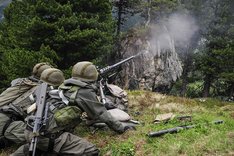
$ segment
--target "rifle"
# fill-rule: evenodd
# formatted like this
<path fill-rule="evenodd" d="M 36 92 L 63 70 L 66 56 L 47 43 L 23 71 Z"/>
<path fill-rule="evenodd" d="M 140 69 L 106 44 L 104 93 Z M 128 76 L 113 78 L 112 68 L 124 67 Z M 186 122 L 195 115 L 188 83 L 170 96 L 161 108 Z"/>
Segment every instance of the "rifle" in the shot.
<path fill-rule="evenodd" d="M 48 107 L 49 107 L 48 103 L 46 103 L 46 97 L 48 84 L 46 83 L 42 83 L 38 88 L 36 91 L 36 98 L 37 96 L 36 103 L 36 110 L 37 108 L 35 115 L 30 117 L 28 120 L 28 126 L 32 128 L 33 132 L 33 137 L 32 137 L 29 149 L 29 155 L 34 156 L 35 156 L 36 152 L 37 142 L 38 142 L 38 138 L 42 130 L 42 128 L 46 126 L 47 118 Z M 29 125 L 29 123 L 32 123 L 33 125 L 34 126 Z M 31 121 L 32 119 L 32 122 L 29 122 Z"/>
<path fill-rule="evenodd" d="M 147 135 L 150 137 L 158 137 L 168 133 L 173 134 L 171 133 L 176 133 L 182 130 L 187 129 L 195 128 L 197 126 L 195 125 L 188 125 L 186 126 L 179 126 L 177 127 L 164 130 L 162 130 L 155 132 L 151 132 Z M 225 122 L 222 120 L 216 120 L 218 121 L 214 121 L 211 123 L 216 124 L 221 124 Z"/>

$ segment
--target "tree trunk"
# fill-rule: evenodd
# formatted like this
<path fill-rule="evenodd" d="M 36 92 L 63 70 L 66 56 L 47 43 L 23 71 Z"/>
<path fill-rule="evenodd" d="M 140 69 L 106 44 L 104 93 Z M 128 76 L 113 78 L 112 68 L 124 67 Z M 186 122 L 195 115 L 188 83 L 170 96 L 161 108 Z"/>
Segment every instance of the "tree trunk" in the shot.
<path fill-rule="evenodd" d="M 116 48 L 115 59 L 117 59 L 117 60 L 121 58 L 121 53 L 120 55 L 121 51 L 121 45 L 120 34 L 122 21 L 123 7 L 123 0 L 119 0 L 118 5 L 118 16 L 117 23 L 116 38 Z"/>
<path fill-rule="evenodd" d="M 212 80 L 211 75 L 206 75 L 204 81 L 203 93 L 203 97 L 208 97 L 209 96 L 211 84 Z"/>
<path fill-rule="evenodd" d="M 188 43 L 188 45 L 186 45 L 186 48 L 181 58 L 184 63 L 182 77 L 182 87 L 180 93 L 181 96 L 185 97 L 186 95 L 187 90 L 187 86 L 189 82 L 188 79 L 189 79 L 188 76 L 190 71 L 192 70 L 193 66 L 192 64 L 193 60 L 193 51 L 192 53 L 193 48 L 192 44 L 194 43 Z"/>
<path fill-rule="evenodd" d="M 230 89 L 229 93 L 229 97 L 234 98 L 234 82 L 232 83 L 231 83 L 230 87 L 229 91 Z"/>
<path fill-rule="evenodd" d="M 188 79 L 188 68 L 185 66 L 183 70 L 184 70 L 182 74 L 182 86 L 180 94 L 182 97 L 185 97 L 187 89 Z"/>
<path fill-rule="evenodd" d="M 145 22 L 145 26 L 146 28 L 149 24 L 151 20 L 151 13 L 150 15 L 151 9 L 151 0 L 147 0 L 148 5 L 147 6 L 147 21 Z"/>
<path fill-rule="evenodd" d="M 123 9 L 123 0 L 119 0 L 118 5 L 118 12 L 117 27 L 117 31 L 116 34 L 118 38 L 121 30 L 122 17 Z"/>

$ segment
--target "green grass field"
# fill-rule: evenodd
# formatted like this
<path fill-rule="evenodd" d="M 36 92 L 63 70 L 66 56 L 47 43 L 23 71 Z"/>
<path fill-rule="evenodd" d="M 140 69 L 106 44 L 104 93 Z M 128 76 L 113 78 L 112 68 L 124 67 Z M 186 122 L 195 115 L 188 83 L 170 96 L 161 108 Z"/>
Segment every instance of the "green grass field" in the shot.
<path fill-rule="evenodd" d="M 101 151 L 101 155 L 108 156 L 165 156 L 196 156 L 201 155 L 234 156 L 234 103 L 220 101 L 213 99 L 191 99 L 168 96 L 150 92 L 138 91 L 134 91 L 132 92 L 128 92 L 129 96 L 129 107 L 131 116 L 136 120 L 141 122 L 136 131 L 129 131 L 121 135 L 119 135 L 112 131 L 108 130 L 99 130 L 94 133 L 89 128 L 82 126 L 76 127 L 76 134 L 84 138 L 97 145 Z M 180 131 L 179 133 L 169 134 L 159 137 L 150 138 L 147 134 L 150 132 L 175 127 L 182 125 L 198 125 L 194 128 Z M 192 117 L 192 121 L 180 121 L 175 118 L 166 123 L 154 124 L 153 121 L 158 114 L 168 113 L 173 112 L 176 116 L 191 115 Z M 1 152 L 1 156 L 9 155 L 16 147 L 7 149 Z M 223 124 L 217 125 L 210 123 L 215 120 L 224 120 Z"/>

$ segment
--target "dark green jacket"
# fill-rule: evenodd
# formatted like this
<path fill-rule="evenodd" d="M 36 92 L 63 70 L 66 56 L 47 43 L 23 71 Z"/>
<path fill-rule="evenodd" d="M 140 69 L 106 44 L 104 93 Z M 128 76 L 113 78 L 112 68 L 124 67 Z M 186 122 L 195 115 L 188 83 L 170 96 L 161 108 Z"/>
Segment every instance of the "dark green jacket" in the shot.
<path fill-rule="evenodd" d="M 99 101 L 97 95 L 97 88 L 94 83 L 86 83 L 79 80 L 76 80 L 71 78 L 71 79 L 66 80 L 65 79 L 63 88 L 65 97 L 67 97 L 71 103 L 71 104 L 79 107 L 82 111 L 86 112 L 89 119 L 92 120 L 97 120 L 106 123 L 110 128 L 119 133 L 123 133 L 124 131 L 124 126 L 118 121 L 112 117 L 110 113 L 106 110 L 105 106 L 100 102 Z"/>

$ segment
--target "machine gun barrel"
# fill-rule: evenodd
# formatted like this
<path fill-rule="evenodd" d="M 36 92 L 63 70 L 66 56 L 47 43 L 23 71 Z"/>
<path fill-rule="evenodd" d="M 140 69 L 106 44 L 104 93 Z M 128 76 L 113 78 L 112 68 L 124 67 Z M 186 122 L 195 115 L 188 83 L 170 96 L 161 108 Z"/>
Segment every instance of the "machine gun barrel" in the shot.
<path fill-rule="evenodd" d="M 189 125 L 187 126 L 180 126 L 168 129 L 162 130 L 155 132 L 151 132 L 147 135 L 150 137 L 158 137 L 168 133 L 173 134 L 171 133 L 176 133 L 184 129 L 190 129 L 196 127 L 196 125 Z M 216 120 L 218 121 L 214 121 L 211 123 L 216 124 L 222 124 L 223 122 L 223 120 Z"/>
<path fill-rule="evenodd" d="M 134 55 L 134 56 L 129 57 L 113 65 L 105 67 L 99 70 L 99 74 L 102 75 L 109 72 L 110 71 L 115 68 L 128 61 L 136 57 L 138 55 Z"/>

